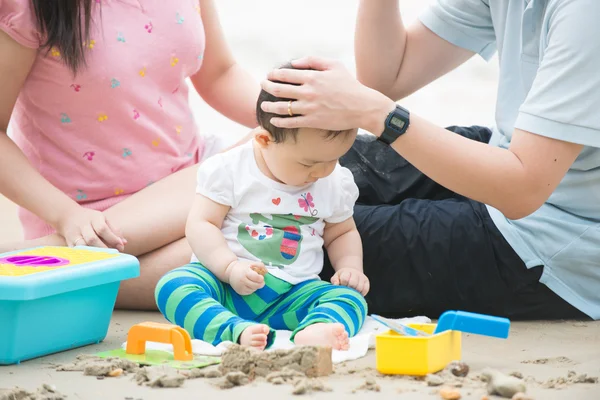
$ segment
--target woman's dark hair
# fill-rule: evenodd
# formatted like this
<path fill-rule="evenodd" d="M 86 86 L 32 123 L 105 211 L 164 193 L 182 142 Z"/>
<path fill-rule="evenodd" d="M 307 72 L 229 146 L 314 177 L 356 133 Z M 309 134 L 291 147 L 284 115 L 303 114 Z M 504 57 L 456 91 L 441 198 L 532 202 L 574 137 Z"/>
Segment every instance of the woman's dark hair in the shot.
<path fill-rule="evenodd" d="M 89 39 L 93 0 L 32 0 L 39 29 L 41 34 L 46 39 L 42 46 L 49 50 L 54 47 L 59 50 L 63 61 L 75 74 L 80 67 L 85 66 L 85 44 Z"/>

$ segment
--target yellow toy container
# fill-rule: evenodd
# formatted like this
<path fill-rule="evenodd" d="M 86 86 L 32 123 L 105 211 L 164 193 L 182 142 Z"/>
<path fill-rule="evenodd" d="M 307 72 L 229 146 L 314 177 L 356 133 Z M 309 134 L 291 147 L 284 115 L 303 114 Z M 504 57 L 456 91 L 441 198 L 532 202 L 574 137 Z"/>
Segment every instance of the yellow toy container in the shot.
<path fill-rule="evenodd" d="M 461 359 L 461 332 L 449 330 L 430 336 L 419 337 L 403 336 L 391 330 L 376 336 L 376 369 L 383 374 L 391 374 L 421 376 L 437 372 L 445 368 L 450 362 Z M 411 327 L 432 334 L 436 328 L 436 324 L 407 324 Z"/>

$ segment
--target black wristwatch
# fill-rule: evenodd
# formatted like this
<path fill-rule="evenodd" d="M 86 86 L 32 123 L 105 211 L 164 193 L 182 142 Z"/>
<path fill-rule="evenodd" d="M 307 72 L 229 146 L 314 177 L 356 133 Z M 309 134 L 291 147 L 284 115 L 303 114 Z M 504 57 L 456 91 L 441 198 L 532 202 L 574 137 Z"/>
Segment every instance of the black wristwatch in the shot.
<path fill-rule="evenodd" d="M 384 130 L 378 139 L 388 145 L 390 145 L 408 129 L 410 121 L 410 114 L 408 110 L 396 104 L 396 108 L 390 112 L 385 121 Z"/>

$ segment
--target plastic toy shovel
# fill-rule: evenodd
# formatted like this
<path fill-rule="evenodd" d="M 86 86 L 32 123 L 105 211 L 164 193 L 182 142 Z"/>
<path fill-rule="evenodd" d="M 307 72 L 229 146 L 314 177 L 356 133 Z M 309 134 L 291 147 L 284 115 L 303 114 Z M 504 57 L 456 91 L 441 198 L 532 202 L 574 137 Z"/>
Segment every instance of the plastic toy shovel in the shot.
<path fill-rule="evenodd" d="M 468 333 L 506 339 L 509 335 L 510 321 L 506 318 L 497 317 L 481 314 L 472 313 L 461 311 L 447 311 L 440 316 L 434 334 L 449 330 L 453 330 Z"/>
<path fill-rule="evenodd" d="M 390 329 L 401 335 L 416 337 L 423 336 L 430 336 L 430 334 L 410 327 L 406 325 L 400 323 L 377 315 L 373 314 L 370 316 L 375 320 L 379 322 Z"/>

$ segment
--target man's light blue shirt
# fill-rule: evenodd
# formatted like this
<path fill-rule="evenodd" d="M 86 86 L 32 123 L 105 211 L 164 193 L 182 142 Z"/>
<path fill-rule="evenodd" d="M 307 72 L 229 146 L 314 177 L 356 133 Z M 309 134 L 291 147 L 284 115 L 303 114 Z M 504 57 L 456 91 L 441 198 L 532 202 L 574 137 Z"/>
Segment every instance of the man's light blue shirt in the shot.
<path fill-rule="evenodd" d="M 541 208 L 531 215 L 519 220 L 509 220 L 494 208 L 488 207 L 495 224 L 529 268 L 540 265 L 545 266 L 541 281 L 575 307 L 595 319 L 600 319 L 600 20 L 600 0 L 439 0 L 419 18 L 422 23 L 446 41 L 480 54 L 487 61 L 498 51 L 500 71 L 495 123 L 490 144 L 508 149 L 514 128 L 535 134 L 586 146 L 555 191 Z"/>

